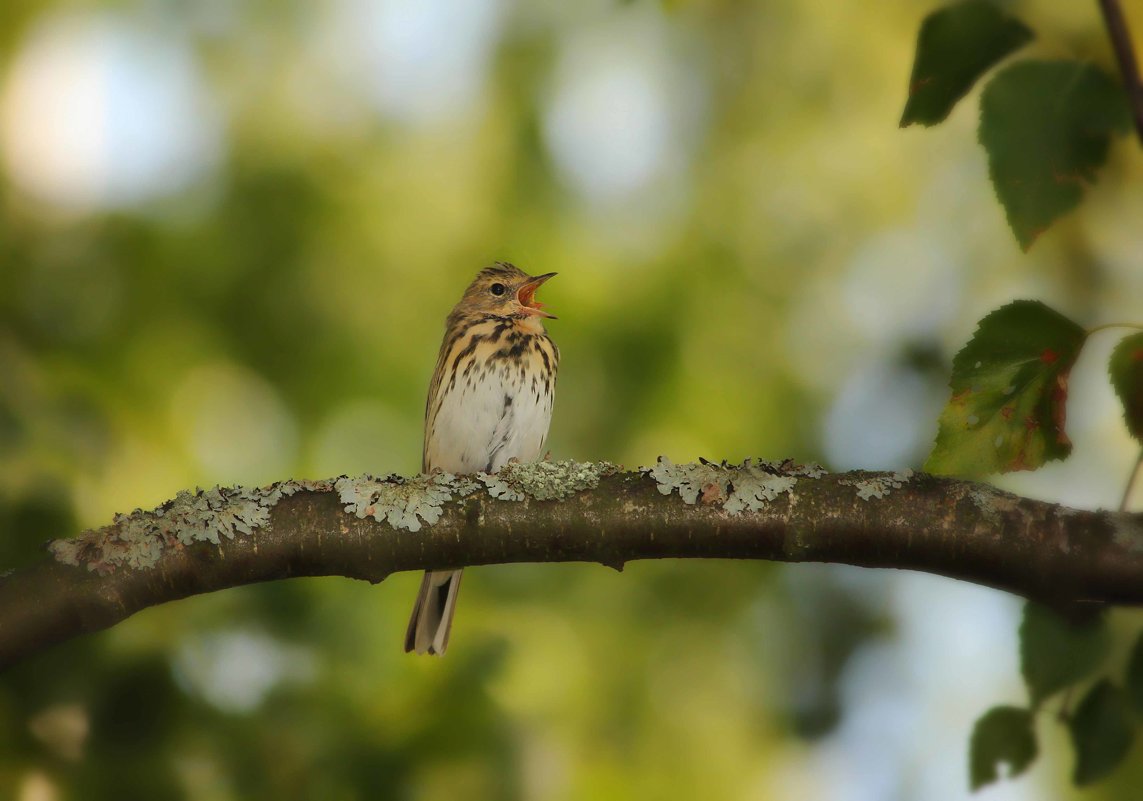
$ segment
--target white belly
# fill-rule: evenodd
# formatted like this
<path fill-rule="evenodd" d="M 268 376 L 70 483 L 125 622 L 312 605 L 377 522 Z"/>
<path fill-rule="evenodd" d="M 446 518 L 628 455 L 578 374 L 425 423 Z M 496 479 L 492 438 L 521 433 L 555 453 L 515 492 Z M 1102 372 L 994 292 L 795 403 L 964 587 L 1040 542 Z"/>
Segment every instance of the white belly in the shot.
<path fill-rule="evenodd" d="M 524 372 L 504 360 L 480 376 L 459 381 L 445 396 L 427 434 L 425 454 L 425 470 L 438 468 L 451 473 L 496 472 L 512 458 L 525 462 L 540 458 L 549 427 L 552 408 L 552 393 L 544 390 L 543 381 L 533 381 L 534 373 Z"/>

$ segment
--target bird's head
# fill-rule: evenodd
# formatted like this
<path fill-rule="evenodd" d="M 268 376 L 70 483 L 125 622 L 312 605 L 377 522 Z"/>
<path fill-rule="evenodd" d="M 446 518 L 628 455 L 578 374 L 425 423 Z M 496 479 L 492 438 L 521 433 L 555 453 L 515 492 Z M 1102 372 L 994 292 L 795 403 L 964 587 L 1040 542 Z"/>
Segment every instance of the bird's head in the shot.
<path fill-rule="evenodd" d="M 457 309 L 469 314 L 483 314 L 522 320 L 537 318 L 557 319 L 553 315 L 543 310 L 543 305 L 535 299 L 535 293 L 541 285 L 557 273 L 551 273 L 531 277 L 513 265 L 506 263 L 498 263 L 480 271 L 467 289 Z"/>

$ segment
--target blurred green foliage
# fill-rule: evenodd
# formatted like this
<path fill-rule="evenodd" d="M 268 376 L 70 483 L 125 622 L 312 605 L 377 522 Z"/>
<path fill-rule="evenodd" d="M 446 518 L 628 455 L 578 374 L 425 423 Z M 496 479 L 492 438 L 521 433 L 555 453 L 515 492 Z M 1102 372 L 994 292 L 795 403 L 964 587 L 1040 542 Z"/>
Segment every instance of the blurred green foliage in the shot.
<path fill-rule="evenodd" d="M 114 512 L 155 505 L 186 486 L 417 469 L 423 397 L 446 314 L 475 270 L 496 258 L 561 275 L 544 289 L 563 358 L 550 446 L 556 456 L 650 464 L 657 455 L 818 459 L 839 468 L 916 466 L 930 447 L 951 353 L 984 311 L 1016 295 L 1037 295 L 1078 319 L 1122 315 L 1138 296 L 1142 157 L 1113 144 L 1108 170 L 1084 207 L 1021 257 L 989 188 L 971 111 L 956 110 L 943 128 L 917 135 L 895 129 L 923 7 L 901 0 L 869 8 L 817 0 L 605 4 L 500 3 L 477 87 L 441 116 L 410 120 L 379 101 L 346 36 L 377 23 L 366 4 L 15 1 L 0 5 L 0 286 L 0 567 L 35 559 L 42 541 L 106 522 Z M 401 653 L 401 636 L 418 577 L 398 575 L 379 587 L 312 578 L 235 590 L 150 609 L 111 631 L 67 644 L 0 676 L 0 799 L 531 799 L 840 797 L 840 787 L 864 787 L 868 797 L 961 798 L 965 749 L 976 698 L 1005 676 L 1003 648 L 927 693 L 924 676 L 956 661 L 944 652 L 963 611 L 935 589 L 856 571 L 756 564 L 632 564 L 622 575 L 580 565 L 490 567 L 470 572 L 447 659 L 414 659 Z M 133 27 L 187 44 L 222 120 L 220 152 L 192 182 L 137 202 L 72 207 L 38 196 L 17 148 L 12 88 L 46 29 L 60 18 Z M 1120 420 L 1098 404 L 1076 413 L 1076 487 L 1113 485 L 1132 452 Z M 1047 56 L 1063 50 L 1110 62 L 1095 17 L 1045 2 L 1020 4 Z M 652 150 L 659 160 L 612 194 L 596 195 L 558 143 L 596 116 L 620 121 L 581 147 L 609 187 Z M 634 79 L 627 105 L 560 107 L 598 64 L 611 64 L 605 88 Z M 657 132 L 610 163 L 607 146 L 648 97 L 666 98 L 641 131 Z M 1048 746 L 1033 798 L 1052 798 L 1064 770 Z M 1121 770 L 1102 792 L 1127 799 L 1142 779 L 1138 765 Z M 445 60 L 447 24 L 421 66 Z M 1014 609 L 999 602 L 989 612 L 1014 631 Z M 862 688 L 881 688 L 888 706 L 869 705 Z"/>

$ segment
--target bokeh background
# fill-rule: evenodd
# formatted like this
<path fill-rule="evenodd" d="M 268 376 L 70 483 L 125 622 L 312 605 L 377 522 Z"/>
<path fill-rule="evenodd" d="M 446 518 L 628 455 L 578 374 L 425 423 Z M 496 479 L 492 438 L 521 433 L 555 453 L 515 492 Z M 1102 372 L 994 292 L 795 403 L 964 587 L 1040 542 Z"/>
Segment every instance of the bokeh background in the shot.
<path fill-rule="evenodd" d="M 1143 286 L 1143 151 L 1123 138 L 1084 205 L 1022 255 L 1006 227 L 975 138 L 975 93 L 940 128 L 899 130 L 916 30 L 932 2 L 742 1 L 286 0 L 6 0 L 0 7 L 0 568 L 37 559 L 43 541 L 107 522 L 114 512 L 156 505 L 186 487 L 419 469 L 422 403 L 446 314 L 476 269 L 496 259 L 561 276 L 544 288 L 563 360 L 550 442 L 554 456 L 648 464 L 656 458 L 813 458 L 835 469 L 919 467 L 931 443 L 951 358 L 983 314 L 1014 297 L 1040 298 L 1087 325 L 1141 317 Z M 632 564 L 620 575 L 591 564 L 491 567 L 470 571 L 447 659 L 403 655 L 401 636 L 419 576 L 397 575 L 378 587 L 332 578 L 247 587 L 150 609 L 110 631 L 64 645 L 0 677 L 0 797 L 31 801 L 63 799 L 522 799 L 959 799 L 967 796 L 966 746 L 973 719 L 992 703 L 1024 701 L 1016 654 L 1017 599 L 933 576 L 827 566 L 666 562 Z M 1072 459 L 1001 483 L 1020 492 L 1088 507 L 1116 505 L 1135 455 L 1103 371 L 1113 333 L 1091 342 L 1072 377 Z M 1094 2 L 1025 1 L 1008 4 L 1040 34 L 1029 54 L 1086 58 L 1114 69 Z M 1028 778 L 987 789 L 987 799 L 1069 799 L 1070 752 L 1049 714 L 1039 727 L 1047 750 Z M 1082 797 L 1138 799 L 1143 760 L 1134 755 L 1110 783 Z M 1127 2 L 1142 46 L 1143 3 Z M 1120 611 L 1113 622 L 1129 631 L 1140 617 Z"/>

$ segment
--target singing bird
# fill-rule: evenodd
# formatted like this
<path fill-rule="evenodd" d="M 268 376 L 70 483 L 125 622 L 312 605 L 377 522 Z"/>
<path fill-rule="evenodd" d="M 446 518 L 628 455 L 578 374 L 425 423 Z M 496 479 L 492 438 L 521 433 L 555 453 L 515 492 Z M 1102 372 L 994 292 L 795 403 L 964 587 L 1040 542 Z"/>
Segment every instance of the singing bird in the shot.
<path fill-rule="evenodd" d="M 427 396 L 422 471 L 442 470 L 451 473 L 496 472 L 511 459 L 526 462 L 539 460 L 549 427 L 560 351 L 545 332 L 542 319 L 554 319 L 535 298 L 536 290 L 556 273 L 530 276 L 509 263 L 498 263 L 479 272 L 447 318 L 445 334 Z M 462 570 L 425 571 L 406 634 L 405 651 L 443 655 L 447 648 Z"/>

